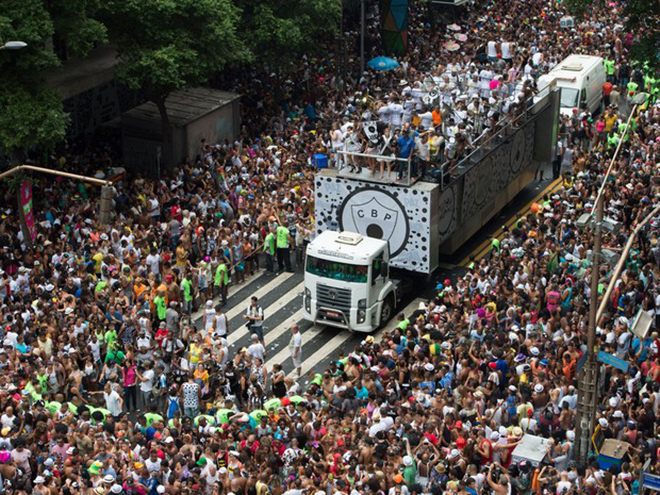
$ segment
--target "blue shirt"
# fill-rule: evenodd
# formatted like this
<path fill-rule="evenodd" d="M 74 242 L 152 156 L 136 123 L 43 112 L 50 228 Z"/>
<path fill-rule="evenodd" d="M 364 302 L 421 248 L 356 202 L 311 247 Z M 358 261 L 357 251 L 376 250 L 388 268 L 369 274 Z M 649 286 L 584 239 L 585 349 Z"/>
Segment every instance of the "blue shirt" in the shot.
<path fill-rule="evenodd" d="M 398 139 L 398 156 L 402 158 L 409 158 L 411 154 L 414 144 L 414 140 L 412 137 L 408 137 L 400 136 Z"/>

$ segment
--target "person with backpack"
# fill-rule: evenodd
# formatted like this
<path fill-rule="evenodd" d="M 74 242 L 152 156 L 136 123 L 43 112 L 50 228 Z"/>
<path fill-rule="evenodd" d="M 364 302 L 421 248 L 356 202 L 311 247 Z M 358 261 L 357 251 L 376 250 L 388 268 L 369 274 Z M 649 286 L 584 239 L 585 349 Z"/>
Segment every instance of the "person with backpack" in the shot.
<path fill-rule="evenodd" d="M 264 311 L 258 304 L 258 298 L 252 295 L 250 304 L 244 316 L 248 320 L 247 327 L 250 334 L 256 334 L 261 344 L 265 347 L 264 335 L 263 333 Z"/>

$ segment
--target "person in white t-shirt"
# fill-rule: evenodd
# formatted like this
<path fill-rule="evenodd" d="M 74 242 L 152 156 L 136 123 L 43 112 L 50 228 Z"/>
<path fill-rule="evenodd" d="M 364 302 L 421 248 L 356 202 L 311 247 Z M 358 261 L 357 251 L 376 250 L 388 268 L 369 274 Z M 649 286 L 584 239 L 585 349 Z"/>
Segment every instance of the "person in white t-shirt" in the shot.
<path fill-rule="evenodd" d="M 257 333 L 251 335 L 251 344 L 248 348 L 247 353 L 250 359 L 259 358 L 263 363 L 266 350 L 259 340 Z"/>
<path fill-rule="evenodd" d="M 103 394 L 104 399 L 105 403 L 105 408 L 109 411 L 112 416 L 116 418 L 122 413 L 123 407 L 123 398 L 119 395 L 117 391 L 113 389 L 111 383 L 106 383 L 103 391 L 93 392 L 89 392 L 92 394 Z"/>
<path fill-rule="evenodd" d="M 149 406 L 153 389 L 153 385 L 155 378 L 155 373 L 151 366 L 151 362 L 148 361 L 144 363 L 144 367 L 145 371 L 143 373 L 137 372 L 137 378 L 141 381 L 140 386 L 143 407 L 147 407 Z"/>

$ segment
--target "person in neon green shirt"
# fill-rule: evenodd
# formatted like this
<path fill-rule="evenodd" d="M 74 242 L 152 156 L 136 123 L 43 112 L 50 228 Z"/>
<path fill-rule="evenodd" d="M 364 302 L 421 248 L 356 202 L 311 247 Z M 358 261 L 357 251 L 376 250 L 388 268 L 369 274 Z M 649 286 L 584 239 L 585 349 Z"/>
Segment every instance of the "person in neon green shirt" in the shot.
<path fill-rule="evenodd" d="M 410 320 L 408 318 L 407 319 L 403 313 L 401 313 L 396 317 L 399 321 L 398 325 L 397 323 L 397 328 L 402 332 L 400 333 L 405 333 L 405 332 L 410 324 Z"/>
<path fill-rule="evenodd" d="M 263 249 L 266 255 L 266 268 L 268 272 L 273 273 L 274 271 L 274 264 L 276 252 L 275 229 L 271 228 L 264 241 L 264 245 Z"/>
<path fill-rule="evenodd" d="M 215 289 L 220 293 L 221 299 L 223 305 L 227 303 L 227 296 L 229 281 L 228 267 L 223 261 L 217 267 L 214 279 L 214 283 Z"/>
<path fill-rule="evenodd" d="M 105 341 L 107 346 L 111 346 L 112 345 L 117 341 L 117 337 L 118 337 L 116 329 L 112 327 L 106 331 L 103 337 Z"/>
<path fill-rule="evenodd" d="M 290 248 L 290 235 L 288 227 L 288 222 L 284 221 L 283 224 L 277 227 L 275 232 L 276 238 L 277 257 L 278 263 L 278 270 L 282 272 L 285 268 L 287 272 L 291 272 Z"/>
<path fill-rule="evenodd" d="M 154 299 L 154 303 L 156 307 L 156 311 L 158 319 L 162 321 L 166 320 L 166 314 L 167 308 L 165 299 L 165 295 L 164 291 L 160 290 L 157 295 Z"/>
<path fill-rule="evenodd" d="M 189 324 L 193 305 L 193 301 L 194 297 L 193 292 L 193 284 L 191 280 L 192 276 L 190 270 L 186 270 L 185 274 L 181 282 L 180 287 L 183 294 L 183 299 L 182 310 L 183 314 L 187 317 Z"/>
<path fill-rule="evenodd" d="M 163 416 L 159 414 L 152 411 L 145 413 L 146 424 L 148 428 L 151 424 L 152 424 L 157 421 L 164 422 L 164 420 Z"/>

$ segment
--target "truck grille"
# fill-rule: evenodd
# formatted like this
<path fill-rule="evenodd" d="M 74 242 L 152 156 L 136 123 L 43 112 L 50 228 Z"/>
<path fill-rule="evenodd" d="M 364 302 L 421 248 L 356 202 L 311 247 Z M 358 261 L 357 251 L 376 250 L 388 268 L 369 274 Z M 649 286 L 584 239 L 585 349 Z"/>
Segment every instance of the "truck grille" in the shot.
<path fill-rule="evenodd" d="M 351 290 L 326 286 L 324 285 L 317 285 L 317 299 L 319 306 L 347 311 L 351 309 Z"/>

